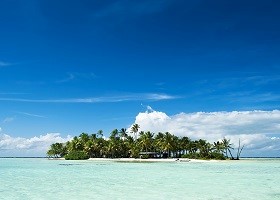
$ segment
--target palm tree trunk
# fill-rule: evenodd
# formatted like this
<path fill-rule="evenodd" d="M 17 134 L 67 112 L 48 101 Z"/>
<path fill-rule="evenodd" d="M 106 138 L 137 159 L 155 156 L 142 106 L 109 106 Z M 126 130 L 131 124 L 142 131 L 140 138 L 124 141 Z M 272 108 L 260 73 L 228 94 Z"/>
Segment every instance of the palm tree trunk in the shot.
<path fill-rule="evenodd" d="M 228 154 L 226 149 L 225 154 L 226 152 L 226 156 L 228 159 Z"/>
<path fill-rule="evenodd" d="M 229 148 L 228 150 L 231 156 L 231 159 L 234 160 L 234 157 L 233 157 L 231 152 Z"/>
<path fill-rule="evenodd" d="M 237 160 L 239 160 L 240 155 L 244 147 L 244 144 L 240 150 L 240 140 L 239 138 L 239 143 L 237 155 Z"/>

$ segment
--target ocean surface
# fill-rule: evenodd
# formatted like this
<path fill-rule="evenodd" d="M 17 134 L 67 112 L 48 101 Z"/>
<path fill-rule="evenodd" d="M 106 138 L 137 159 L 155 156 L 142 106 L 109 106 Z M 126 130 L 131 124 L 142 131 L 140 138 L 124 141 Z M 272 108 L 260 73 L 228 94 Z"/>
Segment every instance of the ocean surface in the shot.
<path fill-rule="evenodd" d="M 207 162 L 200 163 L 188 162 L 154 163 L 134 163 L 102 161 L 78 161 L 50 160 L 42 158 L 0 158 L 0 200 L 11 200 L 15 199 L 22 200 L 34 199 L 39 200 L 44 199 L 48 200 L 57 199 L 67 200 L 76 199 L 80 200 L 89 199 L 164 199 L 217 200 L 222 199 L 235 200 L 280 200 L 280 159 L 249 159 L 237 161 Z"/>

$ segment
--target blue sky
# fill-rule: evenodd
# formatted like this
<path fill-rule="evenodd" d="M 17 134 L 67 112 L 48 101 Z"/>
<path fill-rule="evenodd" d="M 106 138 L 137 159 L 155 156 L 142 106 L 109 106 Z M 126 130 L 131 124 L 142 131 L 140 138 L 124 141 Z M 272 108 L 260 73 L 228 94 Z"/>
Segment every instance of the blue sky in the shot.
<path fill-rule="evenodd" d="M 137 115 L 145 111 L 147 106 L 172 116 L 180 113 L 250 111 L 257 110 L 270 111 L 279 109 L 280 101 L 280 25 L 280 3 L 276 1 L 212 1 L 194 0 L 187 1 L 179 0 L 131 1 L 127 0 L 101 1 L 82 0 L 76 1 L 62 0 L 58 1 L 36 0 L 25 1 L 13 0 L 1 0 L 0 5 L 0 118 L 1 134 L 7 134 L 11 136 L 28 138 L 49 133 L 60 133 L 62 137 L 86 132 L 91 133 L 103 128 L 105 135 L 115 128 L 127 127 L 134 122 Z M 274 136 L 279 138 L 279 132 L 272 131 Z"/>

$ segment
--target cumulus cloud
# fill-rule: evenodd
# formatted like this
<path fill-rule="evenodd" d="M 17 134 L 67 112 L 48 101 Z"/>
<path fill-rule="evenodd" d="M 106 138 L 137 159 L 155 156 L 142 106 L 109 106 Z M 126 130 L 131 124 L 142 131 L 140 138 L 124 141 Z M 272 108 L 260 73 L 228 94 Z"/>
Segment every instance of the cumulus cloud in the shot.
<path fill-rule="evenodd" d="M 221 112 L 207 112 L 185 113 L 181 113 L 174 115 L 167 115 L 166 113 L 152 110 L 149 106 L 148 111 L 140 113 L 136 117 L 135 123 L 140 124 L 140 130 L 144 131 L 149 130 L 155 132 L 170 132 L 178 136 L 187 136 L 194 140 L 202 138 L 213 142 L 221 139 L 224 137 L 231 139 L 231 142 L 237 147 L 239 138 L 245 146 L 246 150 L 252 154 L 256 155 L 261 152 L 266 153 L 271 152 L 274 154 L 280 155 L 280 110 L 266 111 L 243 111 Z"/>
<path fill-rule="evenodd" d="M 1 134 L 0 137 L 0 156 L 45 156 L 47 150 L 52 143 L 60 142 L 61 144 L 72 139 L 69 135 L 65 138 L 61 137 L 59 133 L 49 133 L 45 135 L 41 135 L 38 137 L 36 136 L 31 138 L 15 137 L 5 134 Z"/>

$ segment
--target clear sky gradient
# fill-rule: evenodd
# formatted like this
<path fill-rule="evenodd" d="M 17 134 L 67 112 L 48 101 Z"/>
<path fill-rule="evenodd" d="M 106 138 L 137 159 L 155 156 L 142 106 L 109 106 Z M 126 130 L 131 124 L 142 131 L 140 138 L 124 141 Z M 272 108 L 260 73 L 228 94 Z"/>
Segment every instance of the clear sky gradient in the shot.
<path fill-rule="evenodd" d="M 103 128 L 106 136 L 112 129 L 127 127 L 135 122 L 135 117 L 149 105 L 155 110 L 174 115 L 179 113 L 247 111 L 260 110 L 267 111 L 278 110 L 280 106 L 280 2 L 269 0 L 264 1 L 254 0 L 217 1 L 203 0 L 153 0 L 134 1 L 130 0 L 99 1 L 89 0 L 62 0 L 58 1 L 40 0 L 21 1 L 17 0 L 1 0 L 0 6 L 0 134 L 7 134 L 11 136 L 29 138 L 49 133 L 59 133 L 64 137 L 85 132 L 91 133 Z M 274 133 L 275 138 L 280 134 Z"/>

